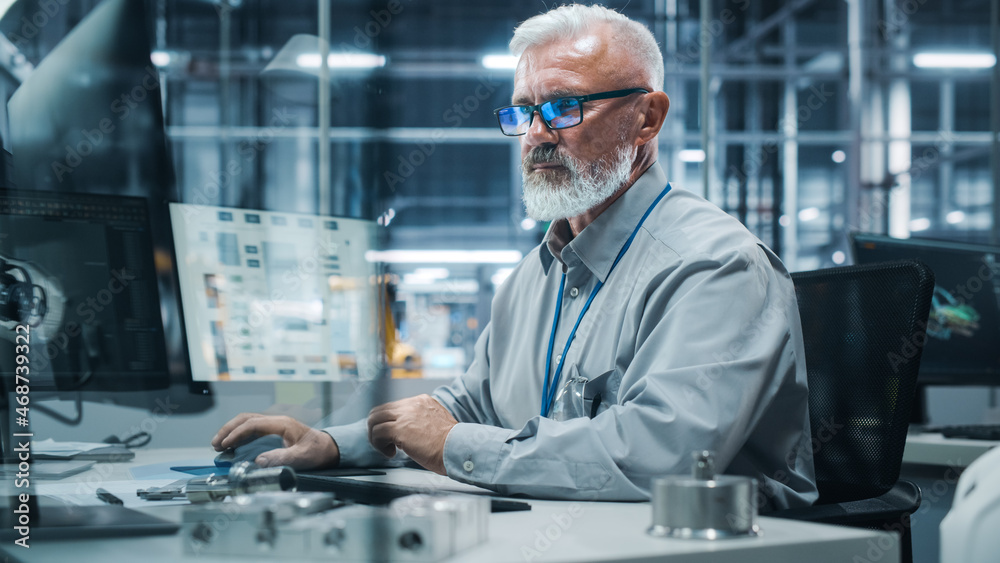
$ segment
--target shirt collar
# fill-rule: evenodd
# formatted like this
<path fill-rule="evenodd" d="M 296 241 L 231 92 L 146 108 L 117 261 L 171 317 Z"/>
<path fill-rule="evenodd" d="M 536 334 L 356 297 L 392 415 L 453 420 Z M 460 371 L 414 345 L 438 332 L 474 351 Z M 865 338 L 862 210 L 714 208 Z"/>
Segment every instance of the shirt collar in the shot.
<path fill-rule="evenodd" d="M 605 210 L 577 236 L 570 241 L 570 231 L 567 219 L 553 221 L 542 241 L 539 255 L 543 267 L 547 272 L 554 258 L 565 264 L 575 256 L 601 281 L 605 281 L 619 252 L 645 212 L 667 184 L 666 176 L 658 163 L 653 163 L 636 182 Z"/>

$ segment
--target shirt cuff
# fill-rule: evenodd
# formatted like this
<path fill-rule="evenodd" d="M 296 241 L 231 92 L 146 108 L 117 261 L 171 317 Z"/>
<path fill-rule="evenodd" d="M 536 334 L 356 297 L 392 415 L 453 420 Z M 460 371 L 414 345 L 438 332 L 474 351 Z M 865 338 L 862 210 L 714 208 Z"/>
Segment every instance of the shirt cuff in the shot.
<path fill-rule="evenodd" d="M 366 467 L 386 464 L 388 460 L 381 454 L 373 448 L 368 440 L 367 419 L 362 419 L 351 424 L 326 428 L 322 430 L 332 437 L 338 448 L 340 455 L 339 467 Z"/>
<path fill-rule="evenodd" d="M 446 439 L 443 458 L 447 475 L 456 480 L 467 483 L 481 485 L 493 484 L 507 442 L 517 431 L 513 430 L 474 423 L 459 423 L 451 429 Z"/>

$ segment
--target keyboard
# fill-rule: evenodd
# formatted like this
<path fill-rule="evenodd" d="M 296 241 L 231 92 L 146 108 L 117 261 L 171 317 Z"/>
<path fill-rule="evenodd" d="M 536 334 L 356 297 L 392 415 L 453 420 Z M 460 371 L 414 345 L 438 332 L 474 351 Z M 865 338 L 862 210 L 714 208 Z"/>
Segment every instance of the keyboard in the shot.
<path fill-rule="evenodd" d="M 382 482 L 364 481 L 347 478 L 321 475 L 307 475 L 299 474 L 298 479 L 298 491 L 315 492 L 332 492 L 338 499 L 361 504 L 379 506 L 387 506 L 395 499 L 414 494 L 426 494 L 435 492 L 426 489 Z M 531 510 L 531 506 L 526 502 L 511 500 L 491 498 L 491 512 L 505 512 Z"/>
<path fill-rule="evenodd" d="M 953 425 L 937 427 L 932 429 L 927 429 L 930 431 L 939 431 L 943 436 L 951 438 L 963 438 L 977 440 L 987 440 L 1000 441 L 1000 424 L 976 424 L 974 425 Z"/>

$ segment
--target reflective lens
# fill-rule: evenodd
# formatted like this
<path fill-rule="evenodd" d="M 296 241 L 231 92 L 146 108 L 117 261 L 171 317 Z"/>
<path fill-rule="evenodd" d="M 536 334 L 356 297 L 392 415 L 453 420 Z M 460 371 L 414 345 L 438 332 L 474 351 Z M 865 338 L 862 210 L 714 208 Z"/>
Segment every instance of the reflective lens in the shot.
<path fill-rule="evenodd" d="M 502 132 L 506 135 L 510 135 L 514 136 L 525 134 L 530 125 L 531 115 L 530 108 L 522 106 L 512 106 L 497 110 L 497 114 Z"/>
<path fill-rule="evenodd" d="M 537 107 L 546 125 L 552 129 L 568 128 L 579 124 L 582 119 L 581 104 L 577 98 L 561 98 L 546 102 Z M 534 111 L 534 106 L 511 106 L 497 110 L 498 117 L 502 132 L 506 135 L 516 136 L 525 134 L 530 126 Z"/>
<path fill-rule="evenodd" d="M 629 88 L 580 96 L 566 97 L 547 101 L 537 105 L 527 105 L 509 106 L 495 110 L 502 132 L 509 136 L 517 136 L 525 134 L 528 130 L 533 120 L 534 111 L 538 111 L 546 125 L 551 129 L 562 129 L 576 126 L 582 122 L 582 103 L 589 101 L 624 97 L 636 93 L 649 93 L 645 88 Z"/>
<path fill-rule="evenodd" d="M 570 127 L 578 124 L 582 121 L 581 105 L 577 98 L 560 98 L 542 104 L 540 109 L 547 125 L 553 129 L 557 129 Z"/>

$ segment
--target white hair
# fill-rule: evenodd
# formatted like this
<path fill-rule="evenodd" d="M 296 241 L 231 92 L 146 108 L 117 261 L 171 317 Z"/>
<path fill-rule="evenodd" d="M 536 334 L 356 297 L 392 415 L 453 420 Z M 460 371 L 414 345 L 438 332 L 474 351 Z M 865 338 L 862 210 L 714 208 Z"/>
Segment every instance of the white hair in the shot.
<path fill-rule="evenodd" d="M 664 77 L 664 61 L 658 45 L 653 35 L 646 26 L 627 17 L 620 13 L 599 5 L 570 4 L 562 6 L 530 18 L 517 27 L 509 44 L 510 50 L 515 56 L 519 56 L 529 47 L 541 45 L 557 40 L 577 37 L 583 32 L 598 24 L 611 24 L 615 29 L 615 40 L 623 48 L 634 55 L 638 63 L 644 70 L 654 90 L 662 90 Z"/>

